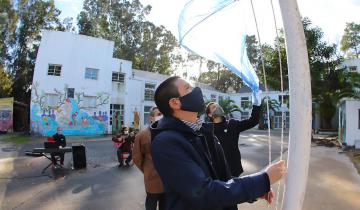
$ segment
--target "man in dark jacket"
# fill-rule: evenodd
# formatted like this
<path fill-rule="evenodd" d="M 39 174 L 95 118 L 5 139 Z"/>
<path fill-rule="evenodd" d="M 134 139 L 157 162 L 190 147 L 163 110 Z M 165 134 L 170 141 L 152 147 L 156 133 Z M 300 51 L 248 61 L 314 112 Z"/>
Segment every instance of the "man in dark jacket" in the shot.
<path fill-rule="evenodd" d="M 155 93 L 155 102 L 160 111 L 163 113 L 164 118 L 152 125 L 152 144 L 151 149 L 154 164 L 163 182 L 166 195 L 166 210 L 215 210 L 236 209 L 237 204 L 245 202 L 252 202 L 258 198 L 268 194 L 266 198 L 270 203 L 272 199 L 272 194 L 269 186 L 282 178 L 285 172 L 285 166 L 283 160 L 270 166 L 263 172 L 239 178 L 232 178 L 221 146 L 217 138 L 213 135 L 212 124 L 202 124 L 198 122 L 197 114 L 204 109 L 204 102 L 201 90 L 200 88 L 194 88 L 188 83 L 177 76 L 169 78 L 160 84 Z"/>
<path fill-rule="evenodd" d="M 261 107 L 260 105 L 261 101 L 260 92 L 254 92 L 252 97 L 253 107 L 250 119 L 243 120 L 233 119 L 228 120 L 224 117 L 225 113 L 220 105 L 214 102 L 210 102 L 206 107 L 206 113 L 213 123 L 214 127 L 214 134 L 219 140 L 223 148 L 227 162 L 228 162 L 231 171 L 231 175 L 237 177 L 241 175 L 243 171 L 243 168 L 241 162 L 241 155 L 238 144 L 239 137 L 241 132 L 249 129 L 254 127 L 259 123 Z"/>
<path fill-rule="evenodd" d="M 65 147 L 66 145 L 66 139 L 64 135 L 62 134 L 62 130 L 59 126 L 57 129 L 57 133 L 53 135 L 54 140 L 57 147 Z M 60 164 L 63 165 L 64 165 L 64 153 L 58 152 L 60 153 L 51 153 L 51 158 L 53 165 L 54 168 L 57 163 L 56 158 L 54 157 L 59 156 L 60 158 Z"/>

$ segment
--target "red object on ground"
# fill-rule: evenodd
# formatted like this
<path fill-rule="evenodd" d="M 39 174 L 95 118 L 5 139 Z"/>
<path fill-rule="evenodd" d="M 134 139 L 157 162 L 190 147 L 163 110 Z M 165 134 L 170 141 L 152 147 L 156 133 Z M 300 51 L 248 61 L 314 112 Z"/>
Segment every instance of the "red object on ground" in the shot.
<path fill-rule="evenodd" d="M 122 152 L 121 157 L 122 160 L 126 159 L 130 154 L 129 152 Z"/>

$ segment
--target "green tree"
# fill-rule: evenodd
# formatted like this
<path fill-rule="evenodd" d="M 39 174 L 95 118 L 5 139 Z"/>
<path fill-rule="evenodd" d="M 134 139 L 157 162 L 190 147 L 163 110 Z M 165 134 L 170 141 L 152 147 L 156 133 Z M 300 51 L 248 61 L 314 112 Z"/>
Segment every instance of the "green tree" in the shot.
<path fill-rule="evenodd" d="M 236 105 L 234 101 L 230 99 L 226 99 L 220 98 L 219 103 L 218 103 L 223 109 L 226 116 L 230 116 L 230 117 L 234 116 L 231 114 L 234 112 L 241 112 L 241 113 L 243 112 L 238 105 Z"/>
<path fill-rule="evenodd" d="M 308 18 L 304 18 L 303 23 L 309 57 L 313 102 L 319 103 L 319 109 L 314 111 L 319 111 L 321 118 L 321 128 L 327 129 L 331 129 L 331 122 L 336 112 L 337 103 L 343 98 L 350 97 L 358 98 L 357 87 L 358 89 L 360 83 L 359 76 L 357 73 L 348 72 L 342 69 L 336 69 L 339 64 L 343 61 L 341 57 L 337 55 L 336 46 L 335 44 L 329 44 L 323 41 L 322 42 L 323 33 L 320 28 L 312 26 L 311 22 Z"/>
<path fill-rule="evenodd" d="M 5 72 L 5 70 L 1 65 L 0 68 L 0 98 L 5 97 L 7 97 L 11 95 L 12 85 L 11 79 L 9 74 Z"/>
<path fill-rule="evenodd" d="M 9 63 L 10 68 L 13 81 L 13 95 L 15 99 L 29 104 L 31 92 L 30 88 L 32 81 L 33 74 L 36 56 L 41 36 L 41 29 L 55 29 L 62 28 L 58 18 L 60 11 L 55 8 L 54 1 L 30 0 L 19 0 L 16 5 L 16 12 L 18 17 L 17 28 L 13 35 L 14 41 L 11 47 L 13 49 Z"/>
<path fill-rule="evenodd" d="M 115 42 L 114 57 L 133 61 L 133 68 L 139 69 L 152 72 L 156 72 L 164 74 L 168 74 L 172 73 L 172 64 L 179 61 L 174 49 L 178 47 L 176 39 L 164 26 L 155 26 L 152 22 L 146 21 L 145 17 L 151 12 L 151 6 L 143 6 L 139 0 L 115 0 L 111 1 L 105 0 L 84 0 L 83 10 L 78 17 L 78 21 L 79 33 L 82 34 L 111 40 Z"/>
<path fill-rule="evenodd" d="M 344 31 L 344 33 L 341 40 L 341 50 L 347 53 L 348 57 L 354 57 L 359 58 L 360 48 L 360 24 L 357 24 L 353 22 L 349 23 L 346 23 L 346 27 Z"/>
<path fill-rule="evenodd" d="M 9 53 L 11 44 L 13 41 L 13 36 L 12 36 L 16 29 L 16 25 L 17 17 L 16 13 L 13 7 L 12 1 L 8 0 L 0 0 L 0 41 L 1 39 L 0 46 L 0 97 L 6 97 L 11 96 L 12 86 L 11 78 L 6 69 L 6 66 L 10 58 L 10 54 Z"/>
<path fill-rule="evenodd" d="M 13 8 L 13 6 L 12 1 L 8 0 L 0 0 L 0 41 L 1 39 L 0 46 L 0 64 L 1 68 L 4 68 L 6 64 L 10 57 L 9 53 L 9 49 L 12 41 L 13 41 L 13 36 L 12 36 L 16 29 L 16 25 L 17 19 L 16 11 Z"/>

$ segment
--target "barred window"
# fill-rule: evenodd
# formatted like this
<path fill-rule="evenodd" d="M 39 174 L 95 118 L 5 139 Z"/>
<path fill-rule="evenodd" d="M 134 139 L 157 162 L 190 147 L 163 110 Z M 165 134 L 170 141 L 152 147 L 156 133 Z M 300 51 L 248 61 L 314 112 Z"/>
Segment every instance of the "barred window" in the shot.
<path fill-rule="evenodd" d="M 112 74 L 112 81 L 115 82 L 124 83 L 125 75 L 124 73 L 114 72 Z"/>
<path fill-rule="evenodd" d="M 57 64 L 49 64 L 48 67 L 48 75 L 53 76 L 61 76 L 61 70 L 62 66 Z"/>
<path fill-rule="evenodd" d="M 147 101 L 154 101 L 154 97 L 156 84 L 152 83 L 150 83 L 146 82 L 145 85 L 145 95 L 144 99 Z"/>

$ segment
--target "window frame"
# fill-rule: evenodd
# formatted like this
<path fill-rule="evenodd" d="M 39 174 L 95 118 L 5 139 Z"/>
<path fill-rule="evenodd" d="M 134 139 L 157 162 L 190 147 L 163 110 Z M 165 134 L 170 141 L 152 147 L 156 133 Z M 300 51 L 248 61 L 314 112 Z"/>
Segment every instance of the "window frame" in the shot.
<path fill-rule="evenodd" d="M 110 104 L 110 108 L 109 125 L 113 126 L 112 125 L 113 121 L 114 112 L 119 112 L 120 114 L 119 113 L 120 118 L 120 122 L 124 120 L 125 112 L 125 108 L 124 104 Z M 115 107 L 116 105 L 116 109 Z"/>
<path fill-rule="evenodd" d="M 46 106 L 51 107 L 55 107 L 59 104 L 60 100 L 60 95 L 55 93 L 45 93 L 45 102 Z M 57 102 L 53 103 L 55 104 L 49 103 L 50 102 L 49 98 L 50 96 L 55 97 L 57 97 Z"/>
<path fill-rule="evenodd" d="M 47 76 L 55 76 L 60 77 L 61 75 L 62 69 L 62 65 L 60 64 L 48 64 L 48 67 Z M 53 67 L 54 68 L 52 73 L 51 71 L 50 73 L 50 67 Z M 58 75 L 56 73 L 57 69 L 55 68 L 59 67 L 58 72 L 59 70 Z"/>
<path fill-rule="evenodd" d="M 69 98 L 75 98 L 75 88 L 67 88 L 66 93 L 66 97 Z M 72 90 L 72 97 L 69 97 L 69 90 Z"/>
<path fill-rule="evenodd" d="M 98 107 L 96 105 L 96 101 L 97 97 L 95 96 L 84 96 L 83 99 L 85 107 L 90 108 L 94 108 Z M 92 102 L 94 104 L 89 103 L 89 99 L 95 100 Z"/>
<path fill-rule="evenodd" d="M 240 100 L 240 107 L 243 108 L 249 108 L 248 105 L 249 104 L 251 103 L 250 99 L 251 98 L 247 96 L 245 97 L 241 97 Z"/>
<path fill-rule="evenodd" d="M 112 82 L 121 83 L 125 83 L 125 73 L 117 72 L 112 72 Z M 118 79 L 114 80 L 114 74 L 117 74 L 116 78 Z M 122 75 L 122 81 L 119 79 L 121 78 L 120 75 Z"/>
<path fill-rule="evenodd" d="M 145 105 L 144 104 L 143 111 L 143 115 L 144 125 L 149 124 L 150 122 L 150 111 L 153 106 Z M 148 109 L 148 110 L 145 109 L 149 108 Z M 146 116 L 147 114 L 147 118 Z"/>
<path fill-rule="evenodd" d="M 350 72 L 356 72 L 357 70 L 357 66 L 349 66 L 348 68 Z"/>
<path fill-rule="evenodd" d="M 99 76 L 99 69 L 91 68 L 87 68 L 89 67 L 85 68 L 85 73 L 84 78 L 90 80 L 98 80 Z M 96 72 L 95 77 L 94 76 L 93 72 Z M 88 74 L 89 71 L 93 71 L 91 72 Z"/>
<path fill-rule="evenodd" d="M 156 87 L 157 84 L 153 82 L 145 82 L 144 85 L 144 101 L 154 101 L 154 99 Z M 150 96 L 148 95 L 147 97 L 147 91 L 152 91 L 152 96 Z M 153 85 L 153 88 L 150 88 L 146 86 L 149 85 Z"/>

